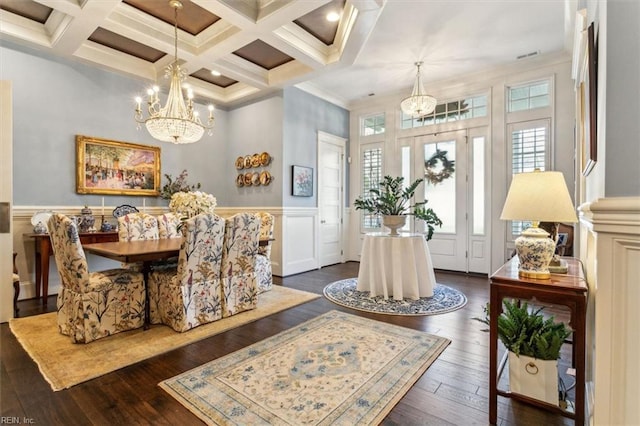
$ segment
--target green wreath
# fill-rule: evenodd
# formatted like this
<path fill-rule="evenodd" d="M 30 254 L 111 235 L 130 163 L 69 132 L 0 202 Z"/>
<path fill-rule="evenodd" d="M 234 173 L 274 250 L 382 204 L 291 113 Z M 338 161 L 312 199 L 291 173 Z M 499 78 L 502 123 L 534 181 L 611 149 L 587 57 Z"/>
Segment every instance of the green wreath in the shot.
<path fill-rule="evenodd" d="M 452 176 L 455 171 L 455 160 L 449 160 L 447 157 L 447 151 L 442 151 L 436 148 L 436 151 L 429 159 L 425 161 L 425 179 L 429 182 L 434 185 L 438 184 Z M 436 173 L 435 169 L 439 161 L 442 163 L 442 169 Z"/>

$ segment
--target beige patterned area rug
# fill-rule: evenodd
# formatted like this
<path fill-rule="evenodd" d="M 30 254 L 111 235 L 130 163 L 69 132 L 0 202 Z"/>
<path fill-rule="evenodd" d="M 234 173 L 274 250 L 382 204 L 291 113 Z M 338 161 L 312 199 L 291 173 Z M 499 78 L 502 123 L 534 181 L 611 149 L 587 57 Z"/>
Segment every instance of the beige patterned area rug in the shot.
<path fill-rule="evenodd" d="M 52 313 L 10 320 L 10 329 L 27 352 L 38 365 L 41 372 L 55 392 L 111 372 L 132 364 L 246 324 L 267 316 L 320 297 L 319 295 L 275 285 L 272 290 L 259 295 L 257 308 L 179 334 L 169 327 L 161 325 L 154 325 L 147 331 L 140 329 L 121 333 L 86 344 L 73 344 L 68 336 L 60 335 L 57 330 L 56 313 Z"/>
<path fill-rule="evenodd" d="M 330 312 L 300 325 L 160 383 L 160 386 L 206 423 L 216 425 L 354 425 L 377 424 L 384 418 L 451 341 L 445 338 L 336 311 Z"/>

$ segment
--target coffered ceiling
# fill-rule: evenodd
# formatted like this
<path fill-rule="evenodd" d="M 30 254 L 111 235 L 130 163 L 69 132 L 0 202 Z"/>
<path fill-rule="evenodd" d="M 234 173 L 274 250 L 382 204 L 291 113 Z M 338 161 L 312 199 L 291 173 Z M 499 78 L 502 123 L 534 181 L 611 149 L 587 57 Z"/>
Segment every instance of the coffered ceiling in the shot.
<path fill-rule="evenodd" d="M 183 8 L 178 11 L 178 57 L 188 72 L 187 82 L 199 98 L 209 99 L 219 106 L 232 106 L 296 83 L 313 92 L 326 94 L 345 106 L 372 93 L 381 94 L 411 87 L 415 73 L 414 62 L 422 59 L 425 81 L 441 79 L 514 61 L 519 54 L 559 52 L 570 44 L 572 30 L 567 5 L 573 0 L 304 0 L 182 0 Z M 0 38 L 80 60 L 102 68 L 162 83 L 165 69 L 174 59 L 174 10 L 167 0 L 0 0 Z M 332 11 L 339 13 L 339 21 L 329 22 L 325 16 Z"/>

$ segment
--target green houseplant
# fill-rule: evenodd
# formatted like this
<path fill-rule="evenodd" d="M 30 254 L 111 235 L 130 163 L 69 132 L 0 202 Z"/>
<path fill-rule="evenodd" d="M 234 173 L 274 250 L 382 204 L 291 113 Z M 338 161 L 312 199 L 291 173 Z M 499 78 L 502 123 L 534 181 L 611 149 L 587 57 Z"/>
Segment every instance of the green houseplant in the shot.
<path fill-rule="evenodd" d="M 498 317 L 497 331 L 498 337 L 508 351 L 509 363 L 509 382 L 511 391 L 553 404 L 558 406 L 558 367 L 557 361 L 560 357 L 560 350 L 566 338 L 571 334 L 571 330 L 562 322 L 556 323 L 553 316 L 546 318 L 542 315 L 543 307 L 531 310 L 526 302 L 520 303 L 513 301 L 505 300 L 503 313 Z M 490 307 L 488 303 L 484 308 L 485 317 L 475 319 L 489 325 Z"/>
<path fill-rule="evenodd" d="M 409 203 L 413 197 L 418 186 L 423 182 L 422 178 L 417 179 L 407 187 L 403 187 L 404 177 L 394 177 L 386 175 L 379 184 L 379 187 L 370 189 L 368 196 L 362 196 L 357 198 L 354 203 L 356 210 L 363 210 L 369 213 L 383 216 L 383 224 L 386 217 L 395 216 L 399 216 L 403 217 L 401 228 L 404 224 L 407 215 L 412 215 L 419 219 L 424 220 L 427 227 L 427 232 L 426 239 L 429 240 L 432 238 L 435 226 L 441 226 L 442 222 L 431 208 L 423 207 L 428 201 L 418 202 L 412 205 Z M 396 230 L 390 227 L 392 235 L 397 234 Z"/>

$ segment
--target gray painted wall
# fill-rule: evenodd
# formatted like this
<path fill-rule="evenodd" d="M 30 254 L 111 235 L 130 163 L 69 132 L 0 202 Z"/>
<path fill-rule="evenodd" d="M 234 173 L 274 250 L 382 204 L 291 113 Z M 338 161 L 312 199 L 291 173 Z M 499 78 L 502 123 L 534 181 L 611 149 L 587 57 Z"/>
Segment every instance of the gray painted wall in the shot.
<path fill-rule="evenodd" d="M 227 205 L 225 164 L 226 153 L 227 111 L 216 111 L 216 125 L 213 136 L 206 135 L 197 143 L 186 146 L 177 146 L 153 140 L 144 127 L 137 131 L 134 119 L 134 97 L 145 92 L 150 83 L 130 78 L 3 41 L 0 51 L 0 79 L 12 80 L 13 86 L 13 136 L 13 163 L 14 205 L 101 205 L 102 195 L 76 194 L 75 171 L 76 157 L 75 138 L 76 134 L 161 147 L 161 173 L 176 176 L 185 168 L 189 173 L 189 182 L 202 182 L 202 189 L 215 195 L 219 205 Z M 143 205 L 140 197 L 125 196 L 105 196 L 105 205 L 112 206 L 123 204 Z M 148 206 L 167 205 L 164 199 L 147 197 L 145 201 Z M 201 114 L 206 114 L 206 107 L 200 106 Z M 161 183 L 166 183 L 163 175 Z"/>
<path fill-rule="evenodd" d="M 283 194 L 283 206 L 300 207 L 317 207 L 317 140 L 318 130 L 340 137 L 349 138 L 349 111 L 307 93 L 297 88 L 292 87 L 284 90 L 283 168 L 283 179 L 281 183 Z M 291 165 L 299 165 L 313 168 L 314 180 L 314 190 L 313 197 L 293 197 L 291 189 Z M 345 178 L 345 192 L 349 186 L 348 175 L 349 177 L 348 163 Z M 345 200 L 349 199 L 348 190 L 345 194 Z M 349 145 L 347 141 L 346 152 L 349 153 Z"/>
<path fill-rule="evenodd" d="M 225 185 L 228 189 L 227 205 L 249 207 L 257 206 L 270 207 L 282 206 L 282 189 L 281 184 L 283 177 L 282 171 L 283 157 L 282 140 L 283 106 L 282 93 L 275 96 L 240 107 L 229 112 L 228 117 L 228 131 L 227 144 L 228 156 L 224 167 L 225 173 L 222 178 Z M 274 179 L 268 186 L 237 187 L 235 183 L 236 177 L 240 173 L 264 171 L 270 172 Z M 265 152 L 271 155 L 272 161 L 268 166 L 241 170 L 235 170 L 235 158 Z"/>
<path fill-rule="evenodd" d="M 604 153 L 605 163 L 605 197 L 640 196 L 640 101 L 638 97 L 640 93 L 640 29 L 638 25 L 640 18 L 640 1 L 609 1 L 607 5 L 606 46 L 606 58 L 601 54 L 598 61 L 606 61 L 606 153 Z"/>

